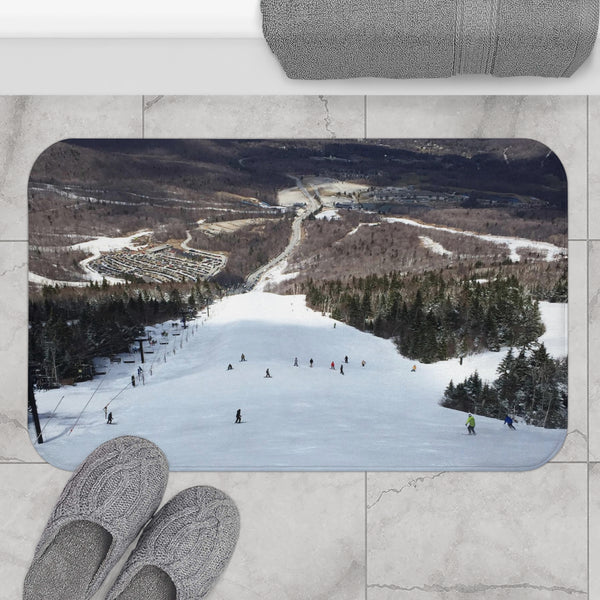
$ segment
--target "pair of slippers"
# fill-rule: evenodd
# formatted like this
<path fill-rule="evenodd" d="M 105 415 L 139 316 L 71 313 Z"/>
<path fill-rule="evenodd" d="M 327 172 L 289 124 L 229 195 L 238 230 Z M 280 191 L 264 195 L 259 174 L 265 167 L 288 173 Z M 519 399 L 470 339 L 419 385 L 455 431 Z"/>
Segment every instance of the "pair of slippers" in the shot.
<path fill-rule="evenodd" d="M 234 550 L 238 538 L 240 522 L 238 511 L 232 499 L 216 488 L 205 486 L 189 488 L 176 495 L 155 514 L 165 492 L 168 476 L 168 463 L 162 451 L 148 440 L 131 436 L 124 436 L 106 442 L 93 451 L 75 471 L 63 491 L 42 534 L 24 584 L 24 600 L 86 600 L 92 597 L 145 525 L 143 532 L 105 600 L 190 600 L 204 597 L 226 566 Z"/>

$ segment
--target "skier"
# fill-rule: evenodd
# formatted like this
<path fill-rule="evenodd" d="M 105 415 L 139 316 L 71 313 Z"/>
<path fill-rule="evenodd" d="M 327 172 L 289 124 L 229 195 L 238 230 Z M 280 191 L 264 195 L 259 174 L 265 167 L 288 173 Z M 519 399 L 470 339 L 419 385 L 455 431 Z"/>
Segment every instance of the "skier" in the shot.
<path fill-rule="evenodd" d="M 332 361 L 330 367 L 330 369 L 335 370 L 335 365 L 334 361 Z"/>
<path fill-rule="evenodd" d="M 106 420 L 107 418 L 107 406 L 105 406 L 103 410 L 104 410 L 104 416 Z"/>
<path fill-rule="evenodd" d="M 363 359 L 361 363 L 362 367 L 365 367 L 366 363 L 365 359 L 364 361 Z"/>
<path fill-rule="evenodd" d="M 300 366 L 298 364 L 298 359 L 296 356 L 294 360 L 294 365 L 292 366 L 296 367 Z"/>
<path fill-rule="evenodd" d="M 271 378 L 270 372 L 268 368 L 267 367 L 266 372 L 265 378 Z"/>
<path fill-rule="evenodd" d="M 348 364 L 348 356 L 346 355 L 344 359 L 344 363 L 347 364 Z"/>
<path fill-rule="evenodd" d="M 245 362 L 246 360 L 245 354 L 243 353 L 242 352 L 240 362 Z"/>
<path fill-rule="evenodd" d="M 132 387 L 135 387 L 136 383 L 135 382 L 135 377 L 133 374 L 131 377 L 131 381 Z"/>
<path fill-rule="evenodd" d="M 344 375 L 343 365 L 340 365 L 340 374 Z"/>
<path fill-rule="evenodd" d="M 236 418 L 235 423 L 241 423 L 242 421 L 241 413 L 241 409 L 238 409 L 236 414 Z"/>
<path fill-rule="evenodd" d="M 309 362 L 311 369 L 313 366 L 313 359 L 311 358 Z"/>
<path fill-rule="evenodd" d="M 233 370 L 232 364 L 230 363 L 229 362 L 227 369 L 227 371 Z"/>
<path fill-rule="evenodd" d="M 333 328 L 336 328 L 336 324 L 334 321 Z"/>
<path fill-rule="evenodd" d="M 412 368 L 411 367 L 411 372 L 416 372 L 417 368 L 416 364 L 415 366 L 414 364 Z"/>
<path fill-rule="evenodd" d="M 470 415 L 469 413 L 466 423 L 466 427 L 467 425 L 469 435 L 472 435 L 470 434 L 476 435 L 475 430 L 475 420 L 471 413 Z"/>
<path fill-rule="evenodd" d="M 516 430 L 516 429 L 513 425 L 513 419 L 508 415 L 506 415 L 505 418 L 504 423 L 508 425 L 509 429 Z"/>
<path fill-rule="evenodd" d="M 112 412 L 110 412 L 108 413 L 107 424 L 112 424 L 113 418 Z"/>

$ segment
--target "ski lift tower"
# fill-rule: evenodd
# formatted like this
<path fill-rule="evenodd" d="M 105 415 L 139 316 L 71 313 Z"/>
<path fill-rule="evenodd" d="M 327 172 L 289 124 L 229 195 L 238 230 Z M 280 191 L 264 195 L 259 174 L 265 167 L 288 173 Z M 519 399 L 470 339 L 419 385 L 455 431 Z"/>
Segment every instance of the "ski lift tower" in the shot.
<path fill-rule="evenodd" d="M 39 417 L 37 407 L 34 391 L 34 378 L 33 369 L 30 364 L 28 371 L 28 405 L 32 415 L 36 432 L 36 439 L 39 444 L 43 444 L 42 430 L 41 430 Z"/>
<path fill-rule="evenodd" d="M 140 347 L 141 363 L 143 364 L 145 363 L 143 347 L 143 342 L 145 341 L 149 341 L 149 338 L 145 337 L 147 338 L 137 338 L 133 341 L 139 342 Z"/>

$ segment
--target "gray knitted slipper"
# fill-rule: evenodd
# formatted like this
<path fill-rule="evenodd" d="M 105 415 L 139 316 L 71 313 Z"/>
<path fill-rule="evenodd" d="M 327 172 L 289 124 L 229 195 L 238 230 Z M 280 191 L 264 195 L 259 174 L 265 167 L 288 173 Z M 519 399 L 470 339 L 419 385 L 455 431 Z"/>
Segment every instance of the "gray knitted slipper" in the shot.
<path fill-rule="evenodd" d="M 240 524 L 239 513 L 232 499 L 215 487 L 199 486 L 184 490 L 171 499 L 153 518 L 143 532 L 141 537 L 108 595 L 106 600 L 195 600 L 206 595 L 226 566 L 234 550 L 238 538 Z"/>
<path fill-rule="evenodd" d="M 168 479 L 168 463 L 162 451 L 148 440 L 131 436 L 124 436 L 109 441 L 96 448 L 76 469 L 64 489 L 42 534 L 24 584 L 23 600 L 85 600 L 90 598 L 160 504 Z"/>

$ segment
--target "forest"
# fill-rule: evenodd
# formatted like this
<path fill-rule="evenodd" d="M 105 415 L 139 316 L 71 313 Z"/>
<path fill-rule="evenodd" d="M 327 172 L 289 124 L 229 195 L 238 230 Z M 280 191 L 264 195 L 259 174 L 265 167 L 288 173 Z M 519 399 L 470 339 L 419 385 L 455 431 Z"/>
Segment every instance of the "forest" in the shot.
<path fill-rule="evenodd" d="M 306 281 L 299 290 L 306 295 L 308 305 L 314 309 L 331 313 L 332 317 L 364 331 L 369 331 L 380 337 L 393 339 L 400 353 L 407 357 L 429 363 L 485 350 L 499 351 L 502 346 L 524 347 L 535 341 L 544 331 L 537 301 L 514 276 L 502 277 L 483 281 L 470 278 L 446 279 L 441 272 L 431 272 L 418 276 L 404 277 L 395 271 L 388 275 L 359 278 L 354 277 L 343 283 L 339 280 L 324 282 Z"/>
<path fill-rule="evenodd" d="M 221 292 L 215 283 L 179 284 L 167 287 L 147 285 L 119 285 L 93 284 L 87 287 L 63 289 L 45 286 L 41 294 L 29 299 L 29 359 L 38 387 L 53 386 L 59 383 L 70 383 L 91 378 L 93 374 L 93 358 L 100 356 L 109 356 L 130 351 L 135 339 L 144 335 L 144 327 L 171 319 L 184 320 L 191 318 L 214 297 Z"/>
<path fill-rule="evenodd" d="M 508 415 L 531 425 L 547 428 L 562 428 L 566 430 L 568 413 L 568 368 L 567 359 L 555 359 L 550 356 L 542 343 L 537 347 L 519 350 L 517 355 L 512 347 L 501 362 L 497 370 L 497 378 L 491 383 L 483 382 L 478 373 L 474 373 L 462 382 L 455 385 L 452 380 L 445 391 L 441 404 L 445 407 L 480 415 L 501 419 Z"/>

